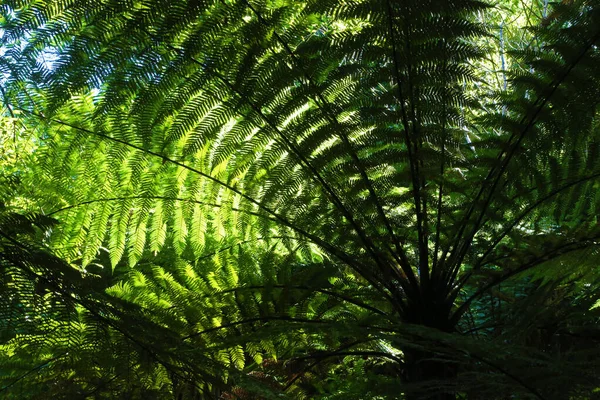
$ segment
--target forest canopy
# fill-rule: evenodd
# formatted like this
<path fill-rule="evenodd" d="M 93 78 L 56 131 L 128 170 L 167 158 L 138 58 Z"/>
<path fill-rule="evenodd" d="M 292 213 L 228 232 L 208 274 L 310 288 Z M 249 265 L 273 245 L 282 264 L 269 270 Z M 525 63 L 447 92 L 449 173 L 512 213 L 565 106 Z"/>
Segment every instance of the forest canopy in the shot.
<path fill-rule="evenodd" d="M 600 390 L 600 225 L 600 4 L 598 0 L 527 1 L 415 0 L 3 0 L 0 9 L 0 397 L 8 399 L 491 399 L 594 399 Z"/>

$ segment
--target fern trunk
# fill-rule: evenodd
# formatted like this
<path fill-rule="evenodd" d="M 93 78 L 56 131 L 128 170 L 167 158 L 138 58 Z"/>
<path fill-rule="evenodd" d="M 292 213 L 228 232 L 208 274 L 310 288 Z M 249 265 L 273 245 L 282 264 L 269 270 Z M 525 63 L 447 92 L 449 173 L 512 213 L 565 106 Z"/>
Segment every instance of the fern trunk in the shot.
<path fill-rule="evenodd" d="M 408 350 L 404 352 L 405 367 L 403 377 L 403 383 L 409 387 L 411 392 L 406 395 L 406 400 L 456 400 L 456 395 L 450 391 L 444 391 L 440 392 L 440 389 L 451 383 L 457 376 L 457 369 L 455 365 L 446 361 L 441 361 L 435 353 L 423 351 Z M 418 388 L 412 393 L 413 387 Z"/>
<path fill-rule="evenodd" d="M 405 363 L 402 378 L 409 390 L 405 398 L 412 400 L 453 400 L 457 397 L 452 389 L 456 380 L 458 371 L 455 363 L 444 359 L 438 354 L 432 351 L 424 351 L 413 348 L 403 349 Z M 451 304 L 446 297 L 444 288 L 436 286 L 433 281 L 429 284 L 422 286 L 419 298 L 412 301 L 413 306 L 409 308 L 404 320 L 409 323 L 435 329 L 447 334 L 456 331 L 450 317 Z"/>

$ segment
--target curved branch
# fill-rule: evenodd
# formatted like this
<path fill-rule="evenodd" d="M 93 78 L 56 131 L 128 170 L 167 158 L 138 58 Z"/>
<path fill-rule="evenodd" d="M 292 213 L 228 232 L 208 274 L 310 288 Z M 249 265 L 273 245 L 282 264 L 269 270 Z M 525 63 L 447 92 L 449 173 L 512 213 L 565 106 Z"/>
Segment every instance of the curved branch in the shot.
<path fill-rule="evenodd" d="M 46 366 L 62 357 L 69 353 L 62 353 L 52 358 L 37 366 L 25 373 L 18 377 L 10 383 L 6 385 L 0 389 L 0 393 L 1 393 L 6 390 L 13 386 L 31 374 L 45 367 Z"/>
<path fill-rule="evenodd" d="M 344 127 L 340 124 L 335 115 L 331 110 L 331 106 L 321 93 L 316 90 L 316 86 L 300 61 L 286 42 L 281 37 L 277 32 L 273 32 L 273 35 L 289 55 L 296 66 L 300 69 L 310 88 L 315 92 L 315 97 L 312 98 L 320 109 L 322 109 L 329 122 L 337 128 L 338 135 L 349 153 L 359 173 L 367 188 L 370 197 L 376 207 L 378 214 L 385 226 L 392 239 L 397 251 L 398 256 L 387 246 L 388 250 L 394 258 L 396 258 L 404 272 L 410 280 L 410 275 L 408 271 L 412 272 L 406 253 L 402 247 L 381 204 L 370 179 L 367 174 L 363 164 L 356 152 L 346 133 L 344 133 Z M 248 0 L 244 0 L 245 3 L 256 16 L 263 25 L 269 27 L 268 23 L 260 13 L 250 4 Z M 416 285 L 416 280 L 410 283 Z M 401 284 L 403 279 L 400 279 Z"/>
<path fill-rule="evenodd" d="M 78 203 L 69 205 L 53 211 L 44 215 L 51 216 L 58 213 L 82 206 L 100 202 L 105 202 L 129 200 L 144 199 L 153 199 L 171 201 L 182 201 L 187 202 L 219 208 L 223 207 L 224 204 L 205 202 L 189 198 L 182 198 L 163 196 L 153 196 L 142 195 L 138 196 L 128 196 L 105 198 L 101 198 L 83 201 Z M 260 217 L 267 218 L 265 215 L 247 210 L 232 207 L 231 210 L 238 212 L 246 213 Z"/>
<path fill-rule="evenodd" d="M 66 290 L 45 275 L 41 275 L 35 272 L 25 265 L 19 260 L 12 260 L 15 266 L 34 279 L 44 280 L 44 284 L 50 287 L 65 298 L 75 302 L 79 304 L 93 316 L 97 320 L 114 329 L 134 344 L 139 347 L 158 363 L 166 369 L 182 379 L 191 383 L 196 387 L 198 387 L 196 383 L 188 377 L 181 375 L 169 362 L 162 360 L 160 356 L 148 346 L 139 340 L 131 334 L 90 305 L 79 296 L 74 296 L 72 292 Z M 0 236 L 4 238 L 21 250 L 29 254 L 32 249 L 29 246 L 25 245 L 1 231 Z M 46 253 L 52 258 L 54 258 L 62 265 L 63 261 L 55 257 L 51 254 Z"/>
<path fill-rule="evenodd" d="M 492 201 L 495 190 L 501 178 L 524 138 L 529 131 L 533 126 L 538 116 L 559 87 L 583 58 L 596 41 L 600 40 L 600 30 L 584 46 L 579 54 L 555 80 L 550 84 L 547 94 L 542 95 L 534 102 L 533 106 L 536 107 L 532 114 L 528 114 L 522 117 L 520 124 L 527 123 L 521 132 L 515 132 L 509 137 L 506 148 L 501 151 L 497 158 L 499 163 L 490 170 L 484 181 L 480 190 L 474 199 L 463 221 L 455 242 L 456 244 L 450 257 L 455 260 L 450 276 L 450 280 L 456 275 L 461 263 L 469 248 L 471 241 L 481 226 L 481 223 L 489 206 Z M 463 239 L 462 236 L 467 227 L 468 222 L 475 211 L 476 205 L 491 181 L 490 191 L 484 201 L 481 211 L 470 233 L 464 240 L 462 245 L 458 242 Z M 515 143 L 511 143 L 515 137 L 516 139 Z"/>
<path fill-rule="evenodd" d="M 412 145 L 410 137 L 408 117 L 404 103 L 402 89 L 402 79 L 400 75 L 400 64 L 396 48 L 395 37 L 395 33 L 393 21 L 393 9 L 390 0 L 387 0 L 388 20 L 388 27 L 390 35 L 394 68 L 394 72 L 397 83 L 398 98 L 401 111 L 401 119 L 404 130 L 405 142 L 407 149 L 412 181 L 414 202 L 417 215 L 417 228 L 418 232 L 420 253 L 422 249 L 422 239 L 423 235 L 421 223 L 422 219 L 421 213 L 420 184 L 418 173 L 418 161 L 413 153 Z M 410 274 L 415 278 L 411 268 Z"/>
<path fill-rule="evenodd" d="M 190 60 L 202 68 L 202 70 L 215 77 L 224 84 L 230 91 L 236 95 L 243 101 L 279 136 L 281 141 L 294 155 L 299 160 L 302 167 L 308 170 L 311 174 L 312 178 L 316 180 L 325 191 L 336 207 L 349 222 L 353 229 L 358 235 L 366 250 L 382 272 L 387 271 L 387 268 L 378 255 L 375 246 L 333 189 L 302 153 L 298 149 L 294 143 L 284 135 L 274 122 L 269 119 L 264 113 L 259 106 L 248 100 L 246 95 L 229 82 L 223 75 L 216 71 L 207 67 L 205 64 L 190 56 Z M 362 276 L 375 286 L 380 287 L 377 283 L 378 279 L 370 274 L 368 269 L 356 269 Z M 378 280 L 391 292 L 393 292 L 389 283 L 384 280 Z M 394 300 L 388 295 L 388 299 L 402 308 L 402 304 L 399 299 Z M 171 45 L 166 46 L 181 55 L 181 51 Z"/>
<path fill-rule="evenodd" d="M 546 400 L 540 393 L 540 392 L 526 382 L 517 375 L 511 373 L 503 367 L 471 353 L 469 353 L 469 356 L 497 370 L 503 374 L 510 378 L 519 384 L 524 388 L 534 395 L 540 400 Z"/>
<path fill-rule="evenodd" d="M 336 351 L 332 352 L 328 352 L 323 354 L 315 354 L 310 356 L 295 358 L 295 360 L 308 359 L 318 359 L 310 364 L 299 373 L 291 380 L 286 385 L 283 390 L 286 391 L 300 378 L 311 369 L 328 358 L 342 356 L 357 356 L 366 357 L 370 356 L 383 358 L 387 358 L 401 365 L 403 364 L 402 360 L 387 353 L 375 351 Z M 342 349 L 351 347 L 354 345 L 363 343 L 365 342 L 354 343 L 351 346 L 339 348 Z"/>
<path fill-rule="evenodd" d="M 328 290 L 310 287 L 311 286 L 295 285 L 256 285 L 252 286 L 245 286 L 224 290 L 210 295 L 206 295 L 207 298 L 215 294 L 224 294 L 246 290 L 259 290 L 267 288 L 287 289 L 288 288 L 296 290 L 304 290 L 318 292 L 330 296 L 338 298 L 362 308 L 383 316 L 390 316 L 387 313 L 367 304 L 342 294 Z"/>
<path fill-rule="evenodd" d="M 480 258 L 473 268 L 475 270 L 482 266 L 484 263 L 485 259 L 509 232 L 532 211 L 546 201 L 550 199 L 564 190 L 581 183 L 600 177 L 600 172 L 592 175 L 581 178 L 552 191 L 529 206 L 525 208 L 521 214 L 515 218 L 515 219 L 496 239 Z"/>
<path fill-rule="evenodd" d="M 284 321 L 300 323 L 323 324 L 329 324 L 335 321 L 330 321 L 314 320 L 302 318 L 297 318 L 285 316 L 271 316 L 269 317 L 258 317 L 235 321 L 230 323 L 223 324 L 219 326 L 211 328 L 206 329 L 183 337 L 183 340 L 191 339 L 202 335 L 208 333 L 241 325 L 257 322 Z"/>
<path fill-rule="evenodd" d="M 295 225 L 283 216 L 272 210 L 257 200 L 251 197 L 232 186 L 214 177 L 188 165 L 153 151 L 117 138 L 112 137 L 106 134 L 98 132 L 71 124 L 58 119 L 52 119 L 38 113 L 23 109 L 19 110 L 43 120 L 56 123 L 88 134 L 97 136 L 123 145 L 153 156 L 159 158 L 165 162 L 168 162 L 197 174 L 233 192 L 253 204 L 273 217 L 280 223 L 312 241 L 343 261 L 353 269 L 359 273 L 379 290 L 390 301 L 395 302 L 385 290 L 379 286 L 375 280 L 369 277 L 368 271 L 368 267 L 360 264 L 349 254 L 317 236 Z"/>
<path fill-rule="evenodd" d="M 451 324 L 456 324 L 469 307 L 471 303 L 491 288 L 518 274 L 535 267 L 543 263 L 551 260 L 574 251 L 583 249 L 598 244 L 593 241 L 599 238 L 600 234 L 597 236 L 585 238 L 576 242 L 566 243 L 554 249 L 543 256 L 532 260 L 525 264 L 506 273 L 500 277 L 485 285 L 468 298 L 454 313 L 450 318 Z M 462 286 L 457 286 L 454 291 L 451 297 L 455 297 Z M 467 283 L 464 279 L 461 285 Z"/>

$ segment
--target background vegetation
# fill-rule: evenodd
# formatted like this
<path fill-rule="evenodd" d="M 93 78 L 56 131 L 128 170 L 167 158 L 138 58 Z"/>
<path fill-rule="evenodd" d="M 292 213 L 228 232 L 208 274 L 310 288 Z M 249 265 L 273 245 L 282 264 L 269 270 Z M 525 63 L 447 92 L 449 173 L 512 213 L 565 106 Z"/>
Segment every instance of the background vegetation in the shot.
<path fill-rule="evenodd" d="M 533 1 L 405 0 L 307 1 L 83 0 L 7 1 L 0 4 L 0 83 L 3 106 L 0 121 L 0 396 L 9 399 L 508 399 L 593 399 L 600 389 L 599 366 L 598 179 L 600 175 L 600 3 L 596 0 Z"/>

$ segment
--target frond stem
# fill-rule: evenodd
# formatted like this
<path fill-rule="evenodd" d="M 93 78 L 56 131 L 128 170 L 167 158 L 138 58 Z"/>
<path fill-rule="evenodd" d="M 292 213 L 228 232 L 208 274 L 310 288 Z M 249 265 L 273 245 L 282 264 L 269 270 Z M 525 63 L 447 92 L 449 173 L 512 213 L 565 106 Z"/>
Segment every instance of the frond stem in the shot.
<path fill-rule="evenodd" d="M 359 173 L 367 188 L 370 197 L 376 207 L 379 217 L 383 222 L 396 248 L 397 256 L 388 246 L 384 245 L 395 259 L 396 258 L 401 268 L 410 280 L 410 275 L 408 271 L 412 272 L 408 258 L 397 237 L 385 212 L 363 165 L 347 135 L 344 131 L 344 127 L 340 124 L 332 110 L 330 104 L 321 93 L 316 90 L 316 86 L 299 59 L 298 59 L 288 43 L 284 41 L 278 33 L 274 31 L 273 35 L 284 48 L 291 58 L 296 66 L 301 70 L 304 77 L 308 83 L 308 87 L 312 89 L 315 93 L 314 101 L 324 113 L 329 122 L 338 128 L 337 131 L 339 136 L 350 155 Z M 268 23 L 260 13 L 250 4 L 248 0 L 243 1 L 257 17 L 261 23 L 268 27 Z M 415 285 L 417 281 L 411 281 L 411 284 Z M 402 276 L 398 276 L 402 284 Z"/>
<path fill-rule="evenodd" d="M 499 163 L 491 169 L 483 183 L 480 190 L 472 203 L 461 225 L 450 259 L 456 261 L 450 263 L 452 269 L 449 275 L 449 279 L 456 275 L 461 263 L 469 248 L 473 238 L 481 227 L 481 223 L 489 206 L 492 201 L 495 190 L 501 178 L 525 136 L 533 126 L 538 116 L 558 88 L 582 59 L 589 50 L 600 37 L 600 31 L 598 31 L 592 39 L 588 41 L 578 55 L 568 66 L 564 71 L 549 87 L 547 94 L 540 96 L 534 103 L 535 110 L 530 116 L 526 114 L 521 119 L 520 124 L 527 123 L 522 131 L 517 133 L 515 130 L 508 140 L 506 148 L 501 151 L 497 158 Z M 488 195 L 486 197 L 480 213 L 470 233 L 461 244 L 462 236 L 468 225 L 468 221 L 473 213 L 480 198 L 484 193 L 489 183 L 489 180 L 495 178 L 491 184 Z M 514 144 L 510 144 L 516 136 L 517 138 Z M 495 172 L 498 167 L 498 173 Z"/>
<path fill-rule="evenodd" d="M 350 255 L 331 244 L 295 225 L 279 214 L 264 205 L 255 199 L 249 196 L 232 186 L 212 176 L 181 162 L 142 147 L 108 135 L 70 124 L 61 120 L 48 118 L 40 114 L 24 109 L 22 111 L 46 121 L 53 122 L 88 134 L 97 136 L 126 146 L 159 158 L 188 170 L 216 183 L 237 194 L 275 218 L 280 223 L 312 241 L 343 261 L 362 275 L 366 279 L 387 298 L 394 304 L 396 303 L 385 290 L 378 285 L 375 280 L 367 275 L 368 268 L 356 262 Z"/>
<path fill-rule="evenodd" d="M 571 252 L 584 249 L 590 246 L 598 245 L 595 241 L 600 235 L 597 236 L 585 238 L 576 242 L 566 243 L 557 247 L 551 251 L 547 252 L 542 256 L 534 259 L 529 262 L 506 273 L 500 277 L 485 285 L 468 298 L 454 313 L 451 318 L 451 323 L 454 324 L 458 322 L 462 315 L 467 310 L 471 303 L 491 288 L 518 274 L 535 267 L 541 264 Z M 458 294 L 460 290 L 460 287 L 456 287 L 451 295 L 451 298 L 455 298 Z"/>

